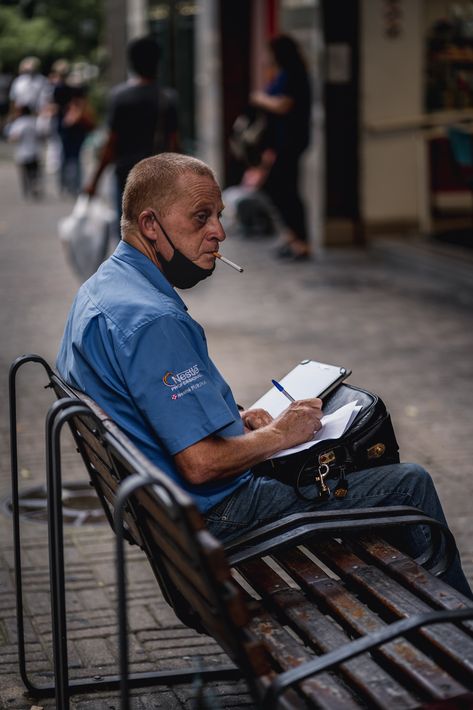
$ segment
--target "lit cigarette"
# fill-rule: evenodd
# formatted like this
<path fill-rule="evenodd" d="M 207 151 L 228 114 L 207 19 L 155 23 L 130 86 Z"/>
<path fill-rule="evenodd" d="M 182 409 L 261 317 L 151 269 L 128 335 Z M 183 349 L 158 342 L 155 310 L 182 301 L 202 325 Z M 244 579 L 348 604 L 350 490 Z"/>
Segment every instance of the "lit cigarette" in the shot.
<path fill-rule="evenodd" d="M 228 259 L 224 257 L 218 252 L 214 252 L 213 255 L 217 258 L 221 260 L 226 264 L 230 266 L 236 270 L 240 273 L 241 273 L 245 270 L 244 269 Z"/>

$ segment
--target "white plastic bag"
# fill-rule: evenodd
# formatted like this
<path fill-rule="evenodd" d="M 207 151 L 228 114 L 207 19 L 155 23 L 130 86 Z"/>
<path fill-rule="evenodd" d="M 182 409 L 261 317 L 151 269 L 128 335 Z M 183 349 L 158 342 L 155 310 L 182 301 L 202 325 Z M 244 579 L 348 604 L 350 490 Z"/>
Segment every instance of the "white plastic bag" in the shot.
<path fill-rule="evenodd" d="M 90 277 L 97 269 L 106 256 L 110 235 L 115 219 L 114 211 L 99 197 L 90 197 L 82 193 L 77 199 L 71 214 L 58 222 L 58 232 L 65 249 L 67 258 L 76 275 L 83 281 Z"/>

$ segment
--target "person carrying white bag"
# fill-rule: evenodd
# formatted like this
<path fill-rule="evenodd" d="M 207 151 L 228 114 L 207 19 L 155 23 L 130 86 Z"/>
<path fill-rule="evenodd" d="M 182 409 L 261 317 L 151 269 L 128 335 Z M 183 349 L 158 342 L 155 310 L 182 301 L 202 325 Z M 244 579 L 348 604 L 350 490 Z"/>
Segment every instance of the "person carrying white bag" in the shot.
<path fill-rule="evenodd" d="M 79 194 L 71 214 L 58 222 L 58 234 L 64 246 L 68 262 L 81 281 L 88 279 L 97 269 L 107 255 L 109 241 L 115 218 L 114 210 L 107 205 L 101 197 L 91 197 L 85 194 Z"/>

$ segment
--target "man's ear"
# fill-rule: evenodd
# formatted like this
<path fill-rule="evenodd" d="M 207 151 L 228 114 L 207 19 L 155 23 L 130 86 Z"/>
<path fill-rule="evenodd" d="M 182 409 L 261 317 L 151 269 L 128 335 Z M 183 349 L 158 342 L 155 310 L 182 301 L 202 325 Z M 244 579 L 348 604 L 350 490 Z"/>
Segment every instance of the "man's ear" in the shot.
<path fill-rule="evenodd" d="M 151 209 L 145 209 L 139 214 L 138 219 L 138 224 L 140 232 L 147 238 L 152 241 L 156 241 L 158 237 L 159 227 L 158 223 L 154 214 Z"/>

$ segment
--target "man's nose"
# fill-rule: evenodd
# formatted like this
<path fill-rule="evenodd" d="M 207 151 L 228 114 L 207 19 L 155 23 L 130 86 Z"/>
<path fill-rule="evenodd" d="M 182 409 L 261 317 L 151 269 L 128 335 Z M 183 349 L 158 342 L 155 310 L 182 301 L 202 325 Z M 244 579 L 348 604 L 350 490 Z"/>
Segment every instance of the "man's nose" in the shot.
<path fill-rule="evenodd" d="M 218 239 L 219 243 L 225 240 L 226 236 L 226 234 L 220 219 L 216 219 L 214 224 L 212 226 L 212 236 L 213 236 Z"/>

